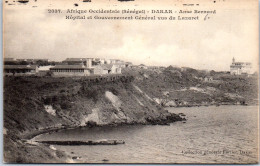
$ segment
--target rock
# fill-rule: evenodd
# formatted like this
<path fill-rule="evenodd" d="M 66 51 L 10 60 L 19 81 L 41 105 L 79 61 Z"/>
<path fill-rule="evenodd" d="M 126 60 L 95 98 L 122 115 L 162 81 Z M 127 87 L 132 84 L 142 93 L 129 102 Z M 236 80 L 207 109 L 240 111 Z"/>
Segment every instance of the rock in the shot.
<path fill-rule="evenodd" d="M 185 114 L 181 113 L 177 114 L 181 116 L 187 116 Z"/>
<path fill-rule="evenodd" d="M 143 73 L 144 78 L 148 79 L 150 77 L 148 75 L 144 74 Z"/>
<path fill-rule="evenodd" d="M 161 104 L 162 103 L 162 99 L 157 98 L 153 98 L 153 99 L 157 104 Z"/>
<path fill-rule="evenodd" d="M 54 150 L 58 150 L 52 145 L 48 146 L 50 147 L 50 149 Z"/>
<path fill-rule="evenodd" d="M 97 123 L 93 121 L 88 121 L 86 124 L 86 126 L 91 128 L 92 127 L 98 126 L 97 125 Z"/>
<path fill-rule="evenodd" d="M 178 105 L 174 102 L 176 101 L 169 101 L 165 103 L 164 106 L 169 107 L 176 107 Z"/>
<path fill-rule="evenodd" d="M 82 157 L 74 156 L 72 158 L 73 160 L 77 160 L 81 158 Z"/>
<path fill-rule="evenodd" d="M 172 113 L 171 113 L 165 116 L 155 118 L 149 117 L 146 118 L 147 124 L 156 125 L 170 125 L 170 123 L 177 121 L 187 120 L 184 118 L 183 118 L 179 115 Z"/>
<path fill-rule="evenodd" d="M 169 96 L 169 92 L 168 91 L 164 91 L 163 94 L 165 96 Z"/>

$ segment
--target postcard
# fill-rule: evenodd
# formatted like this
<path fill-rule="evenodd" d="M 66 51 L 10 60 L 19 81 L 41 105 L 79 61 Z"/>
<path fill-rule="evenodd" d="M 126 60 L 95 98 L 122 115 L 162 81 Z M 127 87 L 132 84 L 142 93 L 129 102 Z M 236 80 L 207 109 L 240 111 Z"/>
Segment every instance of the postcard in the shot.
<path fill-rule="evenodd" d="M 3 5 L 3 78 L 4 82 L 3 99 L 3 111 L 4 163 L 85 163 L 120 164 L 124 163 L 175 164 L 254 164 L 259 162 L 259 99 L 258 94 L 259 64 L 259 37 L 258 0 L 145 0 L 4 0 Z"/>

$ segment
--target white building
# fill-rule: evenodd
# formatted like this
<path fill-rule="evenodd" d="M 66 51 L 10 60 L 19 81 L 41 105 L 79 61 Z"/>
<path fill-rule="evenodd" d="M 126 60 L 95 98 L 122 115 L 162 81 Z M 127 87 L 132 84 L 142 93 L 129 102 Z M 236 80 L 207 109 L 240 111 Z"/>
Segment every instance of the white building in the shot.
<path fill-rule="evenodd" d="M 57 65 L 55 66 L 51 68 L 50 67 L 50 71 L 52 71 L 53 76 L 57 76 L 58 77 L 63 76 L 61 77 L 70 76 L 89 76 L 91 73 L 91 69 L 88 68 L 83 65 Z"/>
<path fill-rule="evenodd" d="M 230 73 L 234 75 L 248 74 L 252 74 L 252 64 L 247 62 L 237 62 L 236 63 L 235 58 L 232 59 L 232 64 L 230 66 Z"/>

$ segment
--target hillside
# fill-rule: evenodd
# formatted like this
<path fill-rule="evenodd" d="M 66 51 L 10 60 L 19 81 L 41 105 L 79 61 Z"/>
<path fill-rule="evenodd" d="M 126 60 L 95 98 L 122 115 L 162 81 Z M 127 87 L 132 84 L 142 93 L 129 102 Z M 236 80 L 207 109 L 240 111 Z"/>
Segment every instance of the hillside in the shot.
<path fill-rule="evenodd" d="M 159 104 L 166 106 L 172 106 L 176 107 L 187 106 L 216 105 L 229 104 L 236 104 L 247 105 L 258 104 L 258 79 L 257 74 L 249 77 L 245 75 L 237 76 L 232 75 L 222 72 L 216 72 L 212 71 L 208 72 L 200 70 L 196 70 L 191 68 L 179 68 L 170 66 L 162 69 L 125 69 L 124 72 L 135 76 L 135 81 L 133 82 L 137 85 L 151 97 Z"/>
<path fill-rule="evenodd" d="M 78 127 L 83 126 L 87 126 L 92 127 L 96 125 L 142 124 L 166 124 L 183 119 L 180 116 L 170 113 L 157 104 L 145 93 L 141 91 L 137 85 L 134 85 L 132 76 L 122 76 L 116 80 L 110 81 L 98 79 L 90 80 L 86 78 L 62 78 L 40 77 L 5 77 L 4 82 L 4 126 L 6 133 L 4 139 L 5 144 L 4 149 L 5 153 L 4 157 L 6 162 L 23 162 L 45 162 L 50 161 L 57 162 L 67 155 L 59 152 L 59 157 L 53 152 L 49 152 L 46 147 L 42 146 L 40 148 L 28 146 L 21 139 L 26 139 L 36 134 L 53 129 Z M 31 153 L 36 150 L 38 153 Z"/>
<path fill-rule="evenodd" d="M 168 106 L 175 107 L 182 107 L 203 106 L 229 104 L 247 105 L 258 104 L 258 81 L 257 76 L 233 76 L 227 73 L 210 71 L 211 72 L 202 71 L 189 68 L 178 68 L 169 66 L 168 68 L 148 69 L 136 69 L 124 68 L 123 75 L 114 79 L 108 78 L 104 79 L 98 78 L 91 79 L 87 77 L 63 78 L 41 77 L 4 77 L 4 162 L 19 163 L 46 162 L 70 162 L 71 158 L 68 154 L 51 149 L 47 146 L 26 144 L 26 140 L 38 134 L 50 131 L 68 128 L 102 126 L 106 125 L 139 124 L 156 124 L 167 125 L 172 122 L 184 120 L 181 116 L 170 113 L 163 108 Z"/>

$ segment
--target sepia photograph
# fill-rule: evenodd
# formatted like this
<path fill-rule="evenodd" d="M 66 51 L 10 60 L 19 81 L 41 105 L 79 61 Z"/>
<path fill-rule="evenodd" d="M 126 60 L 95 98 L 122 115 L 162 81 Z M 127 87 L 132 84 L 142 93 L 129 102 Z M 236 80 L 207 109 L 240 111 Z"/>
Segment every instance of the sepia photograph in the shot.
<path fill-rule="evenodd" d="M 120 164 L 259 164 L 259 9 L 257 0 L 145 0 L 4 0 L 3 5 L 3 120 L 3 163 L 77 163 Z"/>

